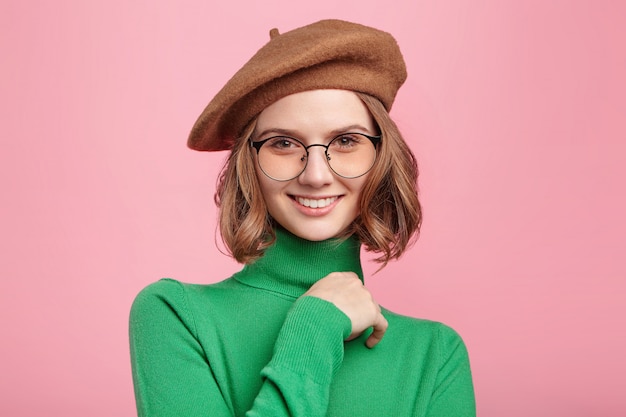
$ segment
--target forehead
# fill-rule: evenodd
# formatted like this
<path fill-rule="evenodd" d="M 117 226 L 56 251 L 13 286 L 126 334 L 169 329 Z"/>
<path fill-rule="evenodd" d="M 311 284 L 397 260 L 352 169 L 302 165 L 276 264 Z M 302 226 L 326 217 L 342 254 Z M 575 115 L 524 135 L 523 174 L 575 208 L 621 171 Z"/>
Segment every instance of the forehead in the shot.
<path fill-rule="evenodd" d="M 263 110 L 258 116 L 256 128 L 257 133 L 278 129 L 291 131 L 295 134 L 306 135 L 322 135 L 339 130 L 349 126 L 358 126 L 369 132 L 374 132 L 374 124 L 373 119 L 366 106 L 354 92 L 345 90 L 312 90 L 293 94 L 280 99 Z"/>

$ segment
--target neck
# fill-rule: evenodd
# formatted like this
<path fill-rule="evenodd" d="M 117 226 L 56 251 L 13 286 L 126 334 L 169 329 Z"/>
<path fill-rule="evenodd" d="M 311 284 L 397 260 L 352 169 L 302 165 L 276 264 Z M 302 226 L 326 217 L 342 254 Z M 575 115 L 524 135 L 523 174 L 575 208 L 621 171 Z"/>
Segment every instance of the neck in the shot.
<path fill-rule="evenodd" d="M 263 257 L 251 264 L 245 266 L 243 270 L 235 275 L 235 279 L 245 284 L 294 297 L 299 297 L 311 287 L 314 283 L 333 272 L 355 272 L 362 281 L 363 277 L 360 261 L 360 243 L 356 237 L 352 237 L 345 240 L 337 239 L 332 239 L 316 242 L 302 239 L 279 227 L 276 231 L 276 242 L 266 250 Z"/>

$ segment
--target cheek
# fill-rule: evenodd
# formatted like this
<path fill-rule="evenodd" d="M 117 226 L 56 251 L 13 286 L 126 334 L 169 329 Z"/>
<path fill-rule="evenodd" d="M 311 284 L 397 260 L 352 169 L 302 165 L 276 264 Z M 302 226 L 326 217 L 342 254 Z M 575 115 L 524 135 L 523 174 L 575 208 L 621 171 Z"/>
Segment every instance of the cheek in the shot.
<path fill-rule="evenodd" d="M 255 171 L 256 173 L 261 195 L 265 203 L 267 209 L 270 215 L 274 216 L 273 210 L 277 203 L 277 198 L 280 193 L 281 187 L 281 183 L 270 179 L 259 169 L 258 164 Z"/>
<path fill-rule="evenodd" d="M 357 200 L 360 200 L 362 194 L 369 179 L 369 174 L 366 174 L 366 175 L 360 178 L 356 179 L 354 184 L 352 184 L 352 189 L 353 193 L 357 196 Z"/>
<path fill-rule="evenodd" d="M 257 169 L 257 178 L 260 190 L 261 196 L 267 204 L 270 199 L 269 197 L 271 194 L 271 188 L 267 183 L 262 177 L 262 172 L 259 176 L 259 173 Z"/>
<path fill-rule="evenodd" d="M 352 210 L 355 216 L 360 215 L 361 211 L 361 203 L 363 192 L 367 183 L 368 179 L 368 174 L 362 178 L 356 179 L 353 180 L 349 187 L 353 196 L 352 204 L 353 204 Z"/>

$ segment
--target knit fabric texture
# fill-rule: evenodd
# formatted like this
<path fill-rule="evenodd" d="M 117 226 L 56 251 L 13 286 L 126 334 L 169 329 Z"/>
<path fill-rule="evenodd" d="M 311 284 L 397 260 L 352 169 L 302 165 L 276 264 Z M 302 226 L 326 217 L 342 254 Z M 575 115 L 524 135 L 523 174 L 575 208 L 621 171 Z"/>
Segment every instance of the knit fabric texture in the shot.
<path fill-rule="evenodd" d="M 389 33 L 358 24 L 339 20 L 324 20 L 281 34 L 275 28 L 270 31 L 271 40 L 264 46 L 232 77 L 207 106 L 197 120 L 188 138 L 188 146 L 194 150 L 211 151 L 231 149 L 235 141 L 252 119 L 268 106 L 281 98 L 294 93 L 318 89 L 342 89 L 365 93 L 377 98 L 390 110 L 398 90 L 407 77 L 404 61 L 396 41 Z"/>
<path fill-rule="evenodd" d="M 475 416 L 473 387 L 466 348 L 457 333 L 443 324 L 399 315 L 382 309 L 390 325 L 382 341 L 371 350 L 364 345 L 369 332 L 352 341 L 343 342 L 351 330 L 349 319 L 331 303 L 315 297 L 301 295 L 315 282 L 333 271 L 352 271 L 362 276 L 359 258 L 359 243 L 352 238 L 339 244 L 335 241 L 313 242 L 302 240 L 279 228 L 276 242 L 262 258 L 228 279 L 212 285 L 193 285 L 167 279 L 151 284 L 138 295 L 132 306 L 130 320 L 130 343 L 134 385 L 139 416 L 231 417 L 236 416 L 304 416 L 308 417 L 337 416 L 403 416 L 454 417 Z"/>

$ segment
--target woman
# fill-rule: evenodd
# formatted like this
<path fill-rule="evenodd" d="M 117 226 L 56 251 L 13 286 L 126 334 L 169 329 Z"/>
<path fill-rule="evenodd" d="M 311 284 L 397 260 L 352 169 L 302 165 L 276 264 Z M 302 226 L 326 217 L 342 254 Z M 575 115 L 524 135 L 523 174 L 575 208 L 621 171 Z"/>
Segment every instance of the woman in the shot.
<path fill-rule="evenodd" d="M 419 230 L 421 215 L 416 189 L 417 171 L 415 160 L 387 112 L 406 77 L 405 65 L 395 40 L 386 32 L 347 22 L 329 19 L 282 34 L 273 28 L 270 42 L 258 51 L 212 100 L 196 122 L 189 139 L 190 148 L 207 151 L 231 150 L 216 192 L 222 238 L 234 258 L 245 265 L 241 272 L 215 285 L 192 285 L 164 279 L 143 289 L 133 304 L 130 322 L 132 365 L 139 415 L 154 416 L 473 416 L 475 409 L 469 362 L 463 342 L 453 330 L 439 323 L 405 317 L 380 308 L 364 286 L 359 257 L 361 245 L 378 254 L 382 266 L 401 255 Z"/>

